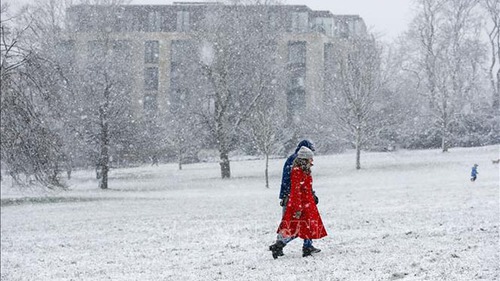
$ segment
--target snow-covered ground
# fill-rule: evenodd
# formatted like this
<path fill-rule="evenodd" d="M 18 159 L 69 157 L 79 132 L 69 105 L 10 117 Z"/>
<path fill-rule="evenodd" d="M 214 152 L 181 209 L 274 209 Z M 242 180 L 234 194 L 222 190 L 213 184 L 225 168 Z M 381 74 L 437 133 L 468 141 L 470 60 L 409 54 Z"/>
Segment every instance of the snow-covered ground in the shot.
<path fill-rule="evenodd" d="M 270 161 L 270 190 L 264 187 L 264 160 L 231 162 L 232 176 L 231 180 L 221 180 L 218 163 L 187 164 L 180 171 L 175 164 L 112 170 L 110 182 L 111 190 L 99 190 L 92 171 L 75 171 L 70 183 L 70 191 L 48 194 L 20 193 L 10 189 L 6 179 L 2 182 L 1 233 L 1 280 L 358 280 L 500 280 L 499 211 L 499 166 L 490 160 L 499 158 L 499 145 L 479 148 L 454 148 L 448 154 L 436 150 L 362 154 L 362 170 L 354 170 L 354 153 L 316 157 L 313 169 L 313 186 L 320 199 L 318 207 L 330 236 L 314 242 L 323 251 L 311 257 L 301 258 L 301 241 L 294 241 L 285 248 L 285 255 L 274 261 L 267 247 L 273 243 L 281 212 L 278 195 L 283 158 Z M 474 163 L 479 164 L 477 182 L 469 182 L 470 170 Z"/>

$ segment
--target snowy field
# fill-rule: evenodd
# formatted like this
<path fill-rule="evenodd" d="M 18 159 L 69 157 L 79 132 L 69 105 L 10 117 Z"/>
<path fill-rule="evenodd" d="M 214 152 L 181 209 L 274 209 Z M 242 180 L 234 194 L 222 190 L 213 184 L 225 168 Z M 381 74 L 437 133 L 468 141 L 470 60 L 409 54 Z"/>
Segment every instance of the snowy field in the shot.
<path fill-rule="evenodd" d="M 110 190 L 99 190 L 92 171 L 76 171 L 70 183 L 70 191 L 40 194 L 26 191 L 22 194 L 11 189 L 6 178 L 2 183 L 1 228 L 1 280 L 330 280 L 500 280 L 499 211 L 499 166 L 490 160 L 499 158 L 499 145 L 479 148 L 456 148 L 444 154 L 437 150 L 362 154 L 362 171 L 354 170 L 354 153 L 316 157 L 313 169 L 313 187 L 320 199 L 318 206 L 329 235 L 313 244 L 323 251 L 311 257 L 301 258 L 301 241 L 294 241 L 285 248 L 285 255 L 274 261 L 267 247 L 273 243 L 281 212 L 278 195 L 283 158 L 270 160 L 270 190 L 264 187 L 264 161 L 231 161 L 232 180 L 221 180 L 218 163 L 189 164 L 178 170 L 175 164 L 111 170 Z M 468 181 L 473 163 L 479 164 L 477 182 Z"/>

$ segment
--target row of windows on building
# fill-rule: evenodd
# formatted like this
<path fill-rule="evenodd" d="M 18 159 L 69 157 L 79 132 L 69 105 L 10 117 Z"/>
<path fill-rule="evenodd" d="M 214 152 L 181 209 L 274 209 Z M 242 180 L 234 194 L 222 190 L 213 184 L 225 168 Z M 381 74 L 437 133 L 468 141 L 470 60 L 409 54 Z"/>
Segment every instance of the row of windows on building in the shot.
<path fill-rule="evenodd" d="M 290 41 L 288 45 L 288 63 L 293 64 L 306 64 L 306 41 Z M 171 43 L 171 52 L 170 61 L 173 63 L 184 61 L 182 60 L 186 58 L 186 53 L 190 54 L 190 51 L 193 52 L 193 46 L 191 41 L 187 40 L 172 40 Z M 155 64 L 159 63 L 159 52 L 160 50 L 159 41 L 155 40 L 146 41 L 144 45 L 144 62 L 147 64 Z"/>
<path fill-rule="evenodd" d="M 331 17 L 317 17 L 309 19 L 309 12 L 291 12 L 291 25 L 288 30 L 289 32 L 300 33 L 317 32 L 325 34 L 329 36 L 335 36 L 346 37 L 350 34 L 356 32 L 356 25 L 355 21 L 343 20 L 335 20 Z M 177 11 L 176 32 L 187 32 L 191 31 L 190 24 L 190 17 L 188 11 Z M 153 32 L 157 32 L 162 31 L 161 24 L 162 20 L 160 11 L 149 12 L 148 17 L 149 27 L 148 31 Z M 271 16 L 270 22 L 272 26 L 276 26 L 279 20 L 275 16 Z"/>
<path fill-rule="evenodd" d="M 291 41 L 288 45 L 288 64 L 292 73 L 291 86 L 293 88 L 302 87 L 304 86 L 306 62 L 306 52 L 307 50 L 305 41 Z M 170 58 L 171 70 L 171 76 L 175 78 L 178 70 L 178 65 L 186 60 L 188 56 L 194 52 L 192 42 L 185 40 L 175 40 L 171 42 L 171 54 Z M 159 52 L 159 41 L 153 40 L 151 41 L 146 41 L 144 45 L 144 63 L 147 65 L 158 64 L 160 55 Z M 145 90 L 158 90 L 158 66 L 147 66 L 145 73 Z"/>
<path fill-rule="evenodd" d="M 132 54 L 132 42 L 129 40 L 112 40 L 107 45 L 106 41 L 98 40 L 92 40 L 87 42 L 87 60 L 92 61 L 104 58 L 107 56 L 120 58 L 121 57 L 129 59 Z M 192 56 L 196 51 L 194 48 L 193 42 L 189 40 L 171 40 L 171 46 L 170 63 L 176 63 L 184 61 L 187 57 Z M 144 42 L 144 64 L 158 64 L 160 57 L 160 45 L 158 40 L 149 40 Z M 71 40 L 60 42 L 57 47 L 59 54 L 65 57 L 70 61 L 74 58 L 75 41 Z"/>
<path fill-rule="evenodd" d="M 298 112 L 302 109 L 301 105 L 305 104 L 305 90 L 306 62 L 306 52 L 307 50 L 305 41 L 293 41 L 288 43 L 288 65 L 290 74 L 287 92 L 287 107 L 292 110 L 289 112 Z M 193 50 L 193 46 L 190 41 L 184 40 L 172 41 L 171 50 L 170 79 L 170 101 L 173 108 L 179 107 L 186 100 L 185 96 L 189 95 L 189 89 L 183 85 L 183 79 L 187 76 L 185 72 L 187 71 L 186 66 L 181 64 Z M 156 110 L 156 98 L 157 94 L 153 91 L 158 91 L 159 77 L 159 69 L 156 65 L 159 61 L 159 41 L 145 41 L 145 66 L 144 89 L 146 93 L 144 108 L 147 112 Z"/>
<path fill-rule="evenodd" d="M 162 27 L 164 19 L 162 13 L 159 11 L 152 11 L 148 13 L 148 20 L 147 31 L 152 32 L 159 32 L 165 30 Z M 176 25 L 175 32 L 191 32 L 190 25 L 190 13 L 187 11 L 176 11 Z"/>
<path fill-rule="evenodd" d="M 186 10 L 173 11 L 151 10 L 146 13 L 133 10 L 119 9 L 108 16 L 104 11 L 81 12 L 75 11 L 73 16 L 69 16 L 69 29 L 78 32 L 85 32 L 103 29 L 103 26 L 109 26 L 110 31 L 117 32 L 190 32 L 193 30 L 197 20 L 192 19 L 193 16 L 191 12 Z M 289 32 L 298 33 L 319 32 L 331 36 L 337 36 L 344 37 L 361 32 L 358 21 L 360 20 L 355 17 L 351 17 L 327 15 L 315 16 L 308 11 L 295 11 L 288 14 L 288 26 L 284 29 Z M 269 25 L 275 28 L 283 24 L 283 19 L 276 13 L 271 12 L 268 17 Z"/>
<path fill-rule="evenodd" d="M 194 73 L 193 69 L 187 69 L 184 62 L 193 57 L 193 53 L 197 50 L 192 41 L 186 40 L 171 40 L 170 57 L 170 100 L 180 102 L 183 100 L 182 96 L 188 95 L 186 88 L 189 81 L 184 80 L 193 78 Z M 287 65 L 289 74 L 287 90 L 288 108 L 296 108 L 304 101 L 305 91 L 307 41 L 290 41 L 288 44 L 288 61 Z M 157 107 L 157 99 L 160 81 L 160 41 L 156 40 L 149 40 L 144 42 L 144 73 L 143 86 L 144 94 L 143 105 L 145 111 L 155 111 Z M 107 43 L 103 41 L 94 40 L 87 42 L 88 46 L 88 60 L 91 62 L 105 55 L 108 50 L 118 65 L 129 62 L 132 50 L 132 44 L 130 40 L 114 40 Z M 333 75 L 334 71 L 333 54 L 333 43 L 326 43 L 324 46 L 324 55 L 325 73 Z M 75 45 L 74 41 L 64 41 L 59 46 L 60 56 L 70 58 L 74 57 Z"/>

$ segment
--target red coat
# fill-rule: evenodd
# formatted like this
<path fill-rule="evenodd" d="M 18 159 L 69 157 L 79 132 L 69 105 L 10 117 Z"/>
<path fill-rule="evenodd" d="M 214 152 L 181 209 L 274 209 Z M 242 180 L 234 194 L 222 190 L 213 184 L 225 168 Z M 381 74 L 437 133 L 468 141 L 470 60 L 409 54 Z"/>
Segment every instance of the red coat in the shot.
<path fill-rule="evenodd" d="M 299 237 L 303 239 L 318 239 L 327 236 L 327 233 L 322 222 L 319 212 L 315 203 L 312 191 L 312 176 L 307 174 L 299 167 L 293 167 L 291 173 L 291 182 L 290 195 L 284 215 L 277 231 L 285 237 Z M 301 215 L 298 219 L 293 217 L 300 210 Z"/>

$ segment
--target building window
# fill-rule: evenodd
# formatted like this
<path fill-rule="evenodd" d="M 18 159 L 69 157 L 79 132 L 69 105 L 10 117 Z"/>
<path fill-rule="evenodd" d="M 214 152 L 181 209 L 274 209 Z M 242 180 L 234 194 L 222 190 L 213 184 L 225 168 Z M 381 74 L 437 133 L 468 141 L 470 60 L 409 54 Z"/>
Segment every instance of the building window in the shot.
<path fill-rule="evenodd" d="M 182 40 L 175 40 L 171 42 L 171 62 L 174 63 L 178 63 L 182 62 Z"/>
<path fill-rule="evenodd" d="M 150 32 L 159 32 L 161 28 L 161 16 L 160 12 L 156 11 L 150 11 L 148 14 L 148 25 L 147 30 Z"/>
<path fill-rule="evenodd" d="M 119 77 L 130 77 L 133 71 L 131 68 L 132 63 L 131 62 L 131 58 L 132 54 L 131 53 L 132 48 L 131 47 L 131 42 L 128 40 L 114 40 L 112 43 L 112 47 L 110 60 L 111 64 L 110 68 L 121 76 Z M 121 84 L 130 84 L 132 81 L 125 81 Z M 123 80 L 127 80 L 126 78 Z"/>
<path fill-rule="evenodd" d="M 292 12 L 291 16 L 292 18 L 292 22 L 291 31 L 297 33 L 304 33 L 308 32 L 308 13 L 306 12 Z"/>
<path fill-rule="evenodd" d="M 292 77 L 291 84 L 292 88 L 301 88 L 303 89 L 305 85 L 304 80 L 305 80 L 304 77 L 294 77 L 293 79 Z"/>
<path fill-rule="evenodd" d="M 313 30 L 317 32 L 322 33 L 328 36 L 333 36 L 333 19 L 331 18 L 323 17 L 319 17 L 314 19 L 312 26 L 312 30 Z"/>
<path fill-rule="evenodd" d="M 112 27 L 113 31 L 118 32 L 124 32 L 125 30 L 126 23 L 125 14 L 125 7 L 120 7 L 115 10 L 115 12 L 114 23 L 112 23 Z"/>
<path fill-rule="evenodd" d="M 306 62 L 306 42 L 304 41 L 298 41 L 296 42 L 289 42 L 288 47 L 289 54 L 288 58 L 288 62 L 291 64 L 305 64 Z"/>
<path fill-rule="evenodd" d="M 177 64 L 172 63 L 171 65 L 170 78 L 170 87 L 173 89 L 178 88 L 180 84 L 181 76 L 181 70 L 179 65 Z"/>
<path fill-rule="evenodd" d="M 88 59 L 91 61 L 96 61 L 104 59 L 104 58 L 106 54 L 106 46 L 104 41 L 98 40 L 88 41 Z"/>
<path fill-rule="evenodd" d="M 334 63 L 334 51 L 333 44 L 331 43 L 325 43 L 324 46 L 324 60 L 325 70 L 329 70 L 333 69 Z"/>
<path fill-rule="evenodd" d="M 74 62 L 75 58 L 75 41 L 71 40 L 66 40 L 68 41 L 63 41 L 59 42 L 56 46 L 59 61 L 66 65 L 70 65 Z"/>
<path fill-rule="evenodd" d="M 337 71 L 337 69 L 334 52 L 334 45 L 331 43 L 324 43 L 324 74 L 323 78 L 324 92 L 327 94 L 331 93 L 335 87 L 335 78 Z M 328 97 L 325 94 L 324 98 Z"/>
<path fill-rule="evenodd" d="M 177 14 L 177 22 L 176 31 L 179 32 L 188 32 L 190 31 L 189 22 L 190 21 L 189 12 L 187 11 L 178 11 Z"/>
<path fill-rule="evenodd" d="M 146 41 L 145 44 L 145 63 L 154 63 L 154 64 L 158 63 L 159 57 L 159 42 L 157 41 Z"/>
<path fill-rule="evenodd" d="M 128 40 L 116 40 L 114 41 L 113 42 L 113 54 L 117 61 L 122 63 L 124 62 L 119 60 L 129 59 L 131 55 L 131 42 Z"/>
<path fill-rule="evenodd" d="M 268 14 L 268 18 L 269 24 L 272 30 L 276 30 L 278 28 L 279 24 L 279 19 L 277 13 L 273 11 L 270 11 Z"/>
<path fill-rule="evenodd" d="M 288 90 L 287 97 L 287 117 L 290 119 L 305 111 L 306 106 L 305 95 L 305 90 L 301 89 L 297 89 L 289 91 Z"/>
<path fill-rule="evenodd" d="M 190 55 L 191 56 L 195 54 L 193 54 L 194 52 L 192 42 L 188 40 L 173 40 L 171 43 L 171 62 L 174 63 L 182 63 L 187 61 Z"/>
<path fill-rule="evenodd" d="M 178 89 L 173 89 L 170 94 L 170 109 L 172 113 L 174 113 L 185 108 L 189 103 L 189 90 L 185 88 L 176 88 Z"/>
<path fill-rule="evenodd" d="M 337 22 L 337 35 L 342 38 L 346 38 L 349 37 L 349 22 L 346 20 L 341 20 Z"/>
<path fill-rule="evenodd" d="M 67 13 L 66 11 L 67 27 L 68 31 L 73 32 L 84 31 L 82 27 L 83 27 L 85 21 L 83 20 L 84 16 L 80 18 L 80 12 L 74 10 L 70 10 L 68 9 Z"/>
<path fill-rule="evenodd" d="M 123 31 L 126 32 L 133 32 L 138 31 L 141 29 L 141 25 L 138 18 L 138 15 L 130 11 L 126 10 L 125 12 L 124 10 L 124 17 L 122 20 L 124 26 L 123 27 Z"/>
<path fill-rule="evenodd" d="M 158 90 L 158 67 L 148 67 L 145 69 L 145 73 L 144 86 L 145 90 Z"/>
<path fill-rule="evenodd" d="M 292 67 L 289 71 L 289 77 L 287 85 L 287 88 L 289 91 L 297 89 L 305 89 L 306 75 L 306 68 L 304 67 Z"/>
<path fill-rule="evenodd" d="M 143 108 L 144 106 L 145 113 L 149 115 L 155 113 L 157 109 L 157 92 L 146 92 L 145 96 L 144 97 Z"/>

